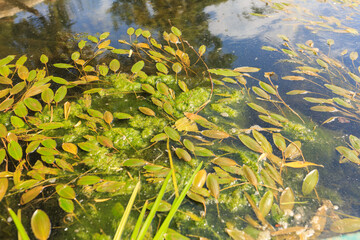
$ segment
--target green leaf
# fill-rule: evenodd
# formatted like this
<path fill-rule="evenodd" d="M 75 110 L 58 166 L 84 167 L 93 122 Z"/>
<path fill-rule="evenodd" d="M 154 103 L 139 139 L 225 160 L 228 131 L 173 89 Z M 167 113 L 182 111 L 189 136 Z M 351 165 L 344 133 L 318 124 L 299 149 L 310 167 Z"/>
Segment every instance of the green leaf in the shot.
<path fill-rule="evenodd" d="M 22 159 L 23 154 L 22 149 L 19 143 L 15 141 L 12 141 L 12 139 L 8 145 L 8 152 L 12 158 L 13 158 L 19 161 Z"/>
<path fill-rule="evenodd" d="M 218 75 L 230 77 L 231 76 L 239 76 L 242 74 L 238 72 L 233 70 L 227 69 L 209 69 L 208 72 Z"/>
<path fill-rule="evenodd" d="M 131 72 L 135 74 L 142 70 L 145 64 L 144 61 L 140 60 L 142 61 L 139 61 L 132 66 L 131 71 Z"/>
<path fill-rule="evenodd" d="M 178 37 L 180 37 L 182 34 L 182 32 L 177 28 L 173 26 L 171 28 L 172 33 L 176 35 Z"/>
<path fill-rule="evenodd" d="M 307 174 L 303 181 L 302 188 L 302 193 L 305 195 L 307 195 L 311 193 L 317 184 L 319 179 L 319 175 L 318 170 L 315 169 L 313 170 Z"/>
<path fill-rule="evenodd" d="M 97 176 L 92 176 L 88 175 L 86 176 L 80 177 L 77 182 L 77 185 L 92 185 L 99 182 L 101 179 L 101 178 Z"/>
<path fill-rule="evenodd" d="M 38 124 L 38 128 L 46 130 L 55 129 L 64 127 L 64 124 L 60 122 L 52 122 L 48 123 L 43 123 L 39 125 Z"/>
<path fill-rule="evenodd" d="M 19 117 L 23 118 L 23 117 L 27 116 L 28 112 L 28 111 L 23 101 L 21 101 L 17 103 L 13 109 L 15 114 Z"/>
<path fill-rule="evenodd" d="M 26 98 L 24 101 L 25 104 L 27 108 L 28 108 L 33 111 L 39 111 L 39 113 L 42 109 L 42 106 L 40 102 L 36 99 L 32 98 Z"/>
<path fill-rule="evenodd" d="M 60 197 L 62 197 L 66 199 L 74 199 L 76 195 L 74 189 L 69 186 L 65 184 L 58 184 L 56 187 L 56 191 Z"/>
<path fill-rule="evenodd" d="M 21 221 L 15 213 L 11 208 L 8 208 L 9 213 L 15 224 L 19 234 L 22 240 L 30 240 L 30 239 L 24 227 L 21 222 Z M 1 60 L 0 62 L 1 63 Z M 1 64 L 0 65 L 1 67 Z"/>
<path fill-rule="evenodd" d="M 53 101 L 54 97 L 54 91 L 53 93 L 52 89 L 48 88 L 46 89 L 41 93 L 41 97 L 44 102 L 48 104 L 49 104 Z"/>
<path fill-rule="evenodd" d="M 333 225 L 330 226 L 330 230 L 337 233 L 348 233 L 358 231 L 360 230 L 360 219 L 358 218 L 346 218 L 338 220 L 337 220 L 331 224 Z"/>
<path fill-rule="evenodd" d="M 164 129 L 165 133 L 169 136 L 168 137 L 174 141 L 180 141 L 181 138 L 179 133 L 174 129 L 168 126 L 167 125 Z"/>
<path fill-rule="evenodd" d="M 67 93 L 67 87 L 63 86 L 61 86 L 55 93 L 54 97 L 54 101 L 57 103 L 58 103 L 63 100 Z"/>
<path fill-rule="evenodd" d="M 261 213 L 264 217 L 269 213 L 273 204 L 273 200 L 274 196 L 271 190 L 268 190 L 263 196 L 259 203 L 259 209 Z"/>
<path fill-rule="evenodd" d="M 2 111 L 8 108 L 14 103 L 14 99 L 13 98 L 10 98 L 6 99 L 2 102 L 0 104 L 0 111 Z"/>
<path fill-rule="evenodd" d="M 12 61 L 16 56 L 17 55 L 8 55 L 7 57 L 0 59 L 0 67 L 6 65 Z"/>
<path fill-rule="evenodd" d="M 59 202 L 59 206 L 66 212 L 69 213 L 73 213 L 74 209 L 74 202 L 72 200 L 68 199 L 67 199 L 60 197 L 58 201 Z"/>
<path fill-rule="evenodd" d="M 118 71 L 120 67 L 120 63 L 117 59 L 113 59 L 110 63 L 109 66 L 110 70 L 114 71 L 112 72 L 116 72 Z"/>
<path fill-rule="evenodd" d="M 74 66 L 69 64 L 61 63 L 56 63 L 52 65 L 57 68 L 67 69 L 70 68 L 74 68 Z"/>
<path fill-rule="evenodd" d="M 40 57 L 40 61 L 44 64 L 47 64 L 48 62 L 48 57 L 46 55 L 42 54 Z"/>
<path fill-rule="evenodd" d="M 31 220 L 31 227 L 34 234 L 37 239 L 41 240 L 45 240 L 49 238 L 51 230 L 51 225 L 50 220 L 47 214 L 43 211 L 39 209 L 37 209 L 33 214 Z"/>

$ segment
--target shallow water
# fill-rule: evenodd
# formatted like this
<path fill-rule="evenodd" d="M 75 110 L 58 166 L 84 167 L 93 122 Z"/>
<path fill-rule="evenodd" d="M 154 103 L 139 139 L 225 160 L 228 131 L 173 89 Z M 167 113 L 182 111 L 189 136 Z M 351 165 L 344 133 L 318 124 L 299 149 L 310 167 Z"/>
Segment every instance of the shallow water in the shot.
<path fill-rule="evenodd" d="M 359 35 L 349 33 L 335 32 L 331 28 L 321 26 L 319 16 L 332 16 L 341 21 L 343 25 L 360 31 L 360 20 L 358 3 L 353 0 L 354 6 L 350 7 L 340 1 L 289 1 L 294 7 L 287 10 L 275 10 L 263 1 L 249 0 L 186 1 L 104 0 L 58 0 L 56 1 L 44 1 L 26 9 L 20 5 L 25 10 L 0 19 L 0 59 L 12 53 L 19 56 L 26 53 L 32 66 L 38 66 L 40 54 L 46 53 L 53 63 L 67 61 L 77 39 L 86 34 L 95 34 L 105 32 L 111 32 L 110 38 L 114 47 L 119 47 L 117 39 L 127 39 L 126 30 L 130 27 L 146 29 L 151 31 L 153 35 L 161 36 L 163 31 L 175 26 L 183 31 L 183 36 L 196 48 L 203 44 L 207 46 L 208 51 L 205 60 L 212 68 L 234 68 L 242 66 L 260 67 L 262 71 L 253 75 L 261 79 L 264 72 L 275 72 L 279 78 L 290 74 L 293 68 L 277 61 L 286 58 L 283 53 L 263 51 L 260 46 L 280 47 L 283 42 L 277 35 L 284 34 L 294 43 L 304 43 L 308 40 L 313 40 L 316 47 L 326 53 L 328 52 L 327 39 L 333 39 L 335 43 L 331 48 L 331 56 L 341 61 L 340 52 L 347 48 L 349 52 L 360 51 Z M 315 143 L 310 143 L 303 145 L 309 161 L 325 165 L 325 169 L 320 169 L 320 184 L 335 192 L 345 199 L 349 199 L 349 204 L 341 203 L 343 212 L 360 217 L 359 192 L 360 183 L 358 167 L 348 163 L 338 164 L 339 155 L 334 150 L 334 143 L 341 142 L 350 134 L 360 136 L 358 123 L 341 123 L 336 121 L 319 128 L 323 140 Z M 285 93 L 294 89 L 304 89 L 306 85 L 278 80 L 275 83 L 280 86 L 279 90 L 288 104 L 308 117 L 318 126 L 328 117 L 309 110 L 309 104 L 292 97 L 287 97 Z M 353 70 L 352 62 L 347 55 L 343 57 L 344 65 Z M 254 120 L 254 124 L 261 124 L 255 116 L 242 116 Z M 4 0 L 6 6 L 10 6 L 9 0 Z M 338 29 L 335 21 L 331 26 Z M 209 214 L 216 213 L 212 208 Z"/>

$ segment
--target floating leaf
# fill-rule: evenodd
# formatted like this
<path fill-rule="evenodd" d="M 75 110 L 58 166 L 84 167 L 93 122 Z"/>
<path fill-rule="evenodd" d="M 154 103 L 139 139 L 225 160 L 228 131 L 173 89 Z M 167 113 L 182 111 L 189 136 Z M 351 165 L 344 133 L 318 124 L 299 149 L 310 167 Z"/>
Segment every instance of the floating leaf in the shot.
<path fill-rule="evenodd" d="M 333 225 L 330 226 L 330 230 L 337 233 L 348 233 L 358 231 L 360 230 L 360 219 L 358 218 L 346 218 L 338 220 L 337 220 L 331 224 Z"/>
<path fill-rule="evenodd" d="M 92 176 L 88 175 L 86 176 L 80 177 L 77 182 L 77 185 L 91 185 L 97 183 L 101 180 L 101 178 L 97 176 Z"/>
<path fill-rule="evenodd" d="M 8 179 L 5 177 L 0 177 L 0 203 L 1 201 L 5 195 L 7 191 L 8 187 Z"/>
<path fill-rule="evenodd" d="M 97 187 L 95 188 L 97 192 L 109 192 L 113 193 L 117 191 L 125 186 L 125 182 L 109 181 L 106 181 L 99 183 L 95 185 Z"/>
<path fill-rule="evenodd" d="M 168 137 L 174 141 L 180 141 L 181 138 L 179 133 L 174 129 L 168 126 L 166 126 L 165 125 L 164 130 Z"/>
<path fill-rule="evenodd" d="M 208 69 L 208 72 L 218 75 L 230 77 L 231 76 L 238 76 L 242 74 L 238 72 L 233 70 L 227 69 Z"/>
<path fill-rule="evenodd" d="M 355 150 L 360 151 L 360 139 L 353 135 L 350 135 L 349 138 L 350 142 L 352 146 Z"/>
<path fill-rule="evenodd" d="M 118 71 L 120 67 L 120 62 L 116 59 L 114 59 L 110 62 L 109 67 L 113 72 L 117 72 Z"/>
<path fill-rule="evenodd" d="M 73 166 L 64 159 L 56 159 L 56 161 L 55 161 L 57 166 L 66 171 L 73 172 L 74 172 L 74 170 Z"/>
<path fill-rule="evenodd" d="M 166 74 L 164 75 L 168 74 L 168 70 L 166 66 L 162 63 L 156 63 L 156 69 L 162 73 Z"/>
<path fill-rule="evenodd" d="M 59 201 L 59 205 L 65 212 L 69 213 L 73 213 L 74 209 L 74 202 L 72 200 L 68 199 L 67 199 L 60 197 L 58 201 Z"/>
<path fill-rule="evenodd" d="M 68 185 L 64 184 L 59 184 L 57 185 L 56 186 L 56 191 L 60 197 L 62 197 L 68 199 L 74 199 L 76 195 L 74 189 Z"/>
<path fill-rule="evenodd" d="M 33 214 L 31 218 L 31 227 L 34 234 L 37 239 L 41 240 L 45 240 L 49 238 L 51 230 L 51 225 L 50 220 L 47 214 L 43 211 L 39 209 L 37 209 Z"/>
<path fill-rule="evenodd" d="M 226 228 L 225 230 L 228 234 L 233 240 L 253 240 L 255 239 L 250 236 L 250 234 L 249 236 L 246 232 L 235 229 L 230 229 Z"/>
<path fill-rule="evenodd" d="M 23 205 L 31 201 L 37 197 L 42 191 L 45 188 L 42 186 L 39 186 L 35 187 L 33 189 L 29 190 L 23 194 L 22 195 L 20 201 L 21 204 Z"/>
<path fill-rule="evenodd" d="M 166 113 L 170 115 L 172 115 L 174 112 L 174 110 L 172 106 L 169 102 L 165 102 L 163 105 L 163 108 Z"/>
<path fill-rule="evenodd" d="M 243 172 L 246 179 L 248 180 L 250 184 L 254 186 L 257 191 L 258 191 L 257 185 L 258 187 L 258 181 L 256 176 L 254 172 L 251 168 L 246 165 L 244 165 L 242 169 L 243 169 Z"/>
<path fill-rule="evenodd" d="M 276 91 L 272 86 L 264 82 L 260 81 L 259 85 L 260 85 L 262 89 L 263 89 L 267 92 L 273 95 L 276 95 L 277 92 Z"/>
<path fill-rule="evenodd" d="M 63 86 L 61 86 L 55 93 L 54 97 L 54 101 L 57 103 L 58 103 L 63 100 L 67 93 L 67 87 Z"/>
<path fill-rule="evenodd" d="M 6 156 L 6 150 L 3 148 L 1 148 L 0 151 L 0 165 L 1 165 Z"/>
<path fill-rule="evenodd" d="M 262 134 L 255 130 L 252 130 L 253 135 L 255 139 L 266 153 L 272 153 L 272 147 L 271 145 L 267 140 Z"/>
<path fill-rule="evenodd" d="M 135 74 L 142 70 L 142 68 L 143 68 L 145 64 L 144 61 L 140 60 L 142 61 L 139 61 L 132 66 L 131 71 L 131 72 Z"/>
<path fill-rule="evenodd" d="M 175 151 L 176 155 L 181 159 L 183 159 L 183 160 L 188 162 L 189 161 L 192 159 L 189 153 L 185 150 L 181 148 L 176 148 Z"/>
<path fill-rule="evenodd" d="M 149 84 L 142 84 L 142 89 L 147 92 L 151 94 L 155 94 L 155 89 Z"/>
<path fill-rule="evenodd" d="M 357 163 L 355 164 L 360 164 L 360 158 L 359 160 L 358 155 L 355 151 L 345 147 L 341 146 L 340 146 L 335 149 L 347 159 L 352 162 Z"/>
<path fill-rule="evenodd" d="M 12 141 L 12 139 L 8 145 L 8 149 L 7 149 L 9 154 L 10 154 L 11 157 L 19 161 L 22 159 L 23 154 L 22 149 L 19 143 L 15 141 Z"/>
<path fill-rule="evenodd" d="M 252 138 L 246 135 L 241 134 L 238 136 L 242 143 L 247 147 L 252 150 L 256 152 L 263 153 L 264 151 L 262 147 Z"/>
<path fill-rule="evenodd" d="M 72 143 L 63 143 L 62 146 L 63 150 L 72 154 L 77 155 L 78 149 L 76 145 Z"/>
<path fill-rule="evenodd" d="M 192 187 L 193 186 L 197 188 L 202 188 L 204 185 L 206 181 L 207 174 L 205 169 L 200 170 L 197 174 L 196 173 L 193 183 Z"/>
<path fill-rule="evenodd" d="M 97 136 L 97 141 L 102 145 L 109 148 L 114 148 L 113 142 L 108 138 L 104 136 Z"/>
<path fill-rule="evenodd" d="M 219 197 L 220 191 L 220 187 L 218 181 L 218 180 L 215 174 L 208 174 L 206 180 L 206 184 L 207 186 L 210 191 L 211 195 L 216 199 L 220 198 Z"/>
<path fill-rule="evenodd" d="M 155 116 L 155 112 L 151 109 L 146 107 L 139 107 L 139 109 L 138 107 L 139 111 L 146 115 L 151 116 Z"/>
<path fill-rule="evenodd" d="M 177 130 L 182 131 L 198 131 L 198 128 L 195 122 L 185 117 L 179 119 L 175 122 L 175 126 Z"/>
<path fill-rule="evenodd" d="M 46 130 L 55 129 L 56 129 L 64 127 L 64 124 L 60 122 L 51 122 L 49 123 L 43 123 L 39 125 L 38 124 L 38 128 Z"/>
<path fill-rule="evenodd" d="M 40 102 L 36 99 L 32 98 L 29 97 L 24 100 L 24 102 L 27 108 L 28 107 L 30 110 L 35 111 L 39 111 L 39 113 L 42 109 L 42 106 Z"/>
<path fill-rule="evenodd" d="M 350 54 L 350 58 L 353 62 L 354 61 L 358 58 L 358 53 L 356 52 L 351 52 Z"/>
<path fill-rule="evenodd" d="M 148 164 L 148 162 L 142 159 L 129 159 L 127 160 L 126 160 L 123 162 L 123 166 L 134 167 L 144 166 L 144 165 Z"/>
<path fill-rule="evenodd" d="M 194 144 L 189 140 L 188 139 L 184 139 L 183 143 L 186 148 L 192 152 L 194 152 L 195 148 Z"/>
<path fill-rule="evenodd" d="M 267 191 L 263 196 L 259 203 L 259 209 L 261 213 L 264 217 L 269 213 L 273 204 L 273 200 L 274 196 L 272 192 L 273 191 Z"/>
<path fill-rule="evenodd" d="M 69 64 L 61 63 L 56 63 L 52 65 L 55 66 L 53 67 L 66 69 L 69 68 L 74 68 L 74 66 Z"/>
<path fill-rule="evenodd" d="M 268 51 L 277 51 L 277 49 L 269 46 L 262 46 L 261 49 Z"/>
<path fill-rule="evenodd" d="M 10 90 L 10 95 L 14 95 L 18 93 L 23 90 L 26 86 L 27 85 L 26 82 L 21 82 L 17 84 Z"/>
<path fill-rule="evenodd" d="M 307 195 L 311 193 L 317 184 L 319 179 L 319 175 L 318 170 L 315 169 L 313 170 L 307 174 L 303 181 L 302 188 L 302 193 L 305 195 Z"/>
<path fill-rule="evenodd" d="M 273 166 L 266 162 L 264 164 L 266 168 L 266 171 L 271 178 L 281 185 L 283 185 L 283 181 L 281 175 Z"/>
<path fill-rule="evenodd" d="M 297 161 L 293 162 L 288 162 L 283 164 L 283 166 L 287 167 L 296 168 L 302 168 L 306 167 L 313 166 L 323 167 L 323 165 L 319 165 L 314 163 L 302 161 Z"/>
<path fill-rule="evenodd" d="M 296 141 L 291 143 L 290 143 L 286 149 L 285 150 L 285 158 L 289 158 L 292 159 L 296 158 L 301 155 L 301 143 L 300 141 Z"/>
<path fill-rule="evenodd" d="M 218 157 L 214 159 L 211 162 L 217 165 L 222 166 L 234 166 L 238 165 L 235 161 L 229 158 L 223 157 Z"/>
<path fill-rule="evenodd" d="M 177 62 L 172 65 L 172 69 L 176 74 L 180 72 L 182 69 L 182 65 L 179 63 Z"/>
<path fill-rule="evenodd" d="M 328 106 L 323 106 L 317 105 L 319 106 L 314 106 L 310 108 L 310 109 L 314 111 L 325 112 L 335 112 L 340 111 L 337 108 Z"/>
<path fill-rule="evenodd" d="M 243 67 L 239 67 L 234 69 L 234 71 L 241 72 L 256 72 L 260 71 L 260 68 L 253 67 L 249 67 L 245 66 Z"/>
<path fill-rule="evenodd" d="M 13 98 L 10 98 L 6 99 L 2 102 L 0 104 L 0 111 L 3 111 L 8 108 L 14 103 L 14 99 Z"/>
<path fill-rule="evenodd" d="M 195 155 L 204 157 L 208 157 L 215 156 L 215 154 L 213 152 L 206 148 L 202 147 L 195 147 L 194 149 Z"/>
<path fill-rule="evenodd" d="M 230 137 L 231 136 L 227 133 L 219 130 L 204 130 L 200 133 L 204 136 L 211 138 L 218 139 L 222 139 Z"/>
<path fill-rule="evenodd" d="M 26 80 L 27 79 L 29 74 L 29 70 L 24 66 L 20 66 L 18 69 L 18 75 L 22 80 Z"/>
<path fill-rule="evenodd" d="M 266 99 L 270 99 L 271 98 L 270 95 L 268 95 L 265 91 L 258 87 L 254 86 L 252 88 L 253 92 L 262 98 Z"/>
<path fill-rule="evenodd" d="M 293 192 L 291 188 L 287 187 L 282 193 L 280 199 L 280 209 L 284 211 L 287 210 L 292 210 L 294 206 L 295 197 Z"/>
<path fill-rule="evenodd" d="M 284 137 L 279 133 L 275 133 L 271 136 L 273 136 L 273 139 L 274 143 L 279 150 L 283 152 L 285 151 L 286 147 L 286 143 Z"/>
<path fill-rule="evenodd" d="M 167 134 L 163 133 L 161 133 L 156 135 L 149 141 L 152 142 L 156 142 L 166 140 L 168 138 Z"/>
<path fill-rule="evenodd" d="M 133 118 L 130 114 L 118 112 L 116 112 L 112 115 L 116 118 L 119 119 L 128 119 Z"/>

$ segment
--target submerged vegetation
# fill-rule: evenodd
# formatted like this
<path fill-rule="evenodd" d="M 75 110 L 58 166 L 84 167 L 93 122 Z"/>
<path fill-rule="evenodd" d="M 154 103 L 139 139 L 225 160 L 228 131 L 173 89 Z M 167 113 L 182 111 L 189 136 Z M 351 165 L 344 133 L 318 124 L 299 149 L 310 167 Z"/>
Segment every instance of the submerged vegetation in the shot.
<path fill-rule="evenodd" d="M 321 52 L 310 39 L 305 43 L 292 43 L 288 37 L 279 35 L 284 44 L 280 47 L 262 46 L 264 50 L 285 55 L 280 62 L 292 71 L 279 79 L 275 72 L 260 73 L 261 69 L 253 66 L 241 66 L 234 69 L 220 68 L 209 68 L 204 58 L 206 51 L 205 45 L 196 48 L 183 38 L 182 31 L 172 26 L 171 31 L 163 33 L 162 40 L 153 38 L 150 31 L 130 28 L 126 31 L 130 39 L 118 41 L 124 48 L 113 48 L 107 32 L 80 40 L 71 56 L 71 63 L 53 63 L 45 54 L 40 57 L 43 67 L 31 70 L 27 66 L 27 57 L 10 55 L 0 60 L 0 218 L 1 235 L 10 238 L 20 238 L 55 239 L 239 239 L 313 239 L 360 230 L 359 218 L 346 211 L 350 204 L 358 205 L 359 192 L 354 188 L 352 198 L 343 196 L 329 187 L 323 177 L 339 179 L 335 174 L 340 162 L 358 170 L 360 149 L 360 139 L 353 134 L 344 140 L 341 135 L 324 127 L 335 123 L 359 125 L 360 115 L 359 91 L 360 77 L 356 62 L 358 55 L 355 51 L 349 54 L 353 67 L 348 69 L 343 62 L 331 57 L 332 39 L 327 40 L 328 53 Z M 322 113 L 320 120 L 311 120 L 304 112 L 299 112 L 289 96 L 314 111 Z M 283 97 L 278 90 L 289 81 L 292 89 Z M 131 58 L 132 64 L 128 70 L 118 59 Z M 274 9 L 288 11 L 289 6 L 269 3 Z M 352 28 L 340 26 L 340 31 L 355 33 Z M 333 162 L 328 160 L 338 153 L 341 161 Z M 320 162 L 313 159 L 315 153 L 325 159 Z"/>

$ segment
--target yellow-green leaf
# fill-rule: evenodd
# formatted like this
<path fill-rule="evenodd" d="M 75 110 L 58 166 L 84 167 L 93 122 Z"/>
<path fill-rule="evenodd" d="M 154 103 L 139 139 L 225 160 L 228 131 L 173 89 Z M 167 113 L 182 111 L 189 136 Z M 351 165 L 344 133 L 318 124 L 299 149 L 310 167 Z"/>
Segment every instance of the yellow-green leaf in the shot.
<path fill-rule="evenodd" d="M 302 193 L 305 195 L 307 195 L 311 193 L 317 184 L 319 179 L 319 175 L 318 170 L 315 169 L 313 170 L 307 174 L 303 181 L 302 188 Z"/>
<path fill-rule="evenodd" d="M 31 220 L 31 227 L 34 234 L 37 239 L 41 240 L 45 240 L 49 238 L 51 230 L 51 223 L 49 218 L 47 214 L 43 211 L 39 209 L 37 209 L 33 214 Z"/>

